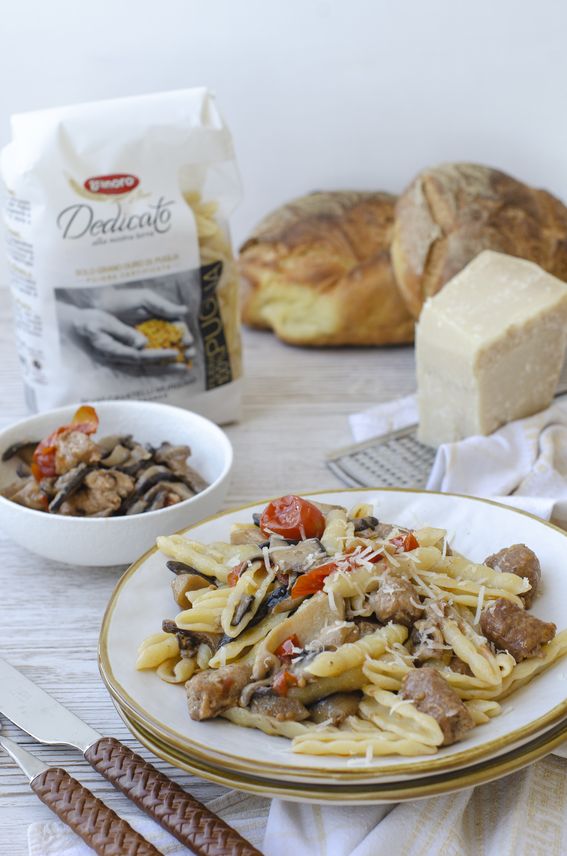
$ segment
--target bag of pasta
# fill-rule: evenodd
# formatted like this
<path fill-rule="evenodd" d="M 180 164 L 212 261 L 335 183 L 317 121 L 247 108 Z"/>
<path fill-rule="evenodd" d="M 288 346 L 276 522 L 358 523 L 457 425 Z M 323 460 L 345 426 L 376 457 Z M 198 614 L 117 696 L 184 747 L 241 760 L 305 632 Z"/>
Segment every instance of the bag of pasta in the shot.
<path fill-rule="evenodd" d="M 154 399 L 190 408 L 223 423 L 239 416 L 241 351 L 237 298 L 238 285 L 228 230 L 228 217 L 241 196 L 231 137 L 209 92 L 202 88 L 73 106 L 13 116 L 13 140 L 2 152 L 1 169 L 8 193 L 5 214 L 17 341 L 29 408 L 42 410 L 75 401 L 122 398 Z"/>

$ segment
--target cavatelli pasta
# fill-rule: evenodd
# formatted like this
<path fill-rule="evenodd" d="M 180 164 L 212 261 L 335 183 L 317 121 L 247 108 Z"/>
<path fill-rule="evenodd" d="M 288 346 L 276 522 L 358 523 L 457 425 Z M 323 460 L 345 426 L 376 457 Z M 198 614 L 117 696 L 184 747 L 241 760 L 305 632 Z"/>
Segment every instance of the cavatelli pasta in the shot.
<path fill-rule="evenodd" d="M 558 634 L 535 656 L 517 663 L 509 651 L 500 650 L 483 635 L 485 607 L 501 600 L 523 611 L 522 595 L 529 591 L 529 581 L 521 575 L 500 572 L 459 554 L 449 546 L 445 529 L 429 526 L 410 532 L 402 527 L 376 524 L 373 505 L 361 502 L 349 509 L 319 504 L 311 512 L 317 521 L 317 532 L 308 532 L 304 525 L 290 530 L 312 540 L 306 551 L 290 537 L 271 535 L 265 543 L 257 519 L 234 528 L 236 544 L 218 541 L 206 545 L 178 534 L 158 539 L 163 553 L 188 565 L 211 582 L 186 591 L 187 607 L 139 646 L 137 669 L 153 669 L 164 682 L 187 686 L 190 711 L 223 716 L 234 724 L 288 739 L 294 752 L 321 755 L 363 756 L 362 764 L 382 755 L 429 755 L 455 738 L 435 705 L 420 710 L 419 696 L 412 696 L 410 687 L 425 674 L 457 710 L 468 728 L 483 726 L 501 712 L 500 702 L 567 653 L 567 629 Z M 214 208 L 195 202 L 200 238 L 215 247 Z M 216 693 L 211 703 L 203 676 L 209 676 Z M 371 519 L 355 531 L 360 518 Z"/>

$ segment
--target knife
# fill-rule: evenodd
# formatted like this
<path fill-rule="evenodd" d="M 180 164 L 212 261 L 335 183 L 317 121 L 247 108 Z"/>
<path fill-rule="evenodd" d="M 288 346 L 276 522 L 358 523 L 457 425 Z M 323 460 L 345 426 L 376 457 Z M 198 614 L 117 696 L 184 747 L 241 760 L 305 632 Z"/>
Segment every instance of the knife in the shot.
<path fill-rule="evenodd" d="M 67 825 L 76 833 L 100 856 L 163 856 L 158 850 L 65 770 L 43 764 L 38 758 L 8 738 L 0 730 L 0 744 L 26 775 L 35 794 Z"/>
<path fill-rule="evenodd" d="M 141 809 L 198 856 L 262 856 L 262 854 L 219 817 L 153 766 L 115 738 L 101 735 L 0 657 L 0 712 L 37 741 L 51 745 L 68 745 L 77 748 L 93 768 L 101 774 Z"/>

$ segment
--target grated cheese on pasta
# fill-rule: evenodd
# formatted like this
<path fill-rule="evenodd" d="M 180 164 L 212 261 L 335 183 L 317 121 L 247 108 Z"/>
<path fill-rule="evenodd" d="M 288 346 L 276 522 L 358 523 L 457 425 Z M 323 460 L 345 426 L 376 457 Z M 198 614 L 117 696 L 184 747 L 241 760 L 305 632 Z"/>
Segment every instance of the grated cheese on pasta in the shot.
<path fill-rule="evenodd" d="M 427 593 L 432 599 L 432 600 L 436 600 L 436 594 L 423 580 L 415 571 L 411 576 L 414 581 L 418 583 Z"/>
<path fill-rule="evenodd" d="M 269 574 L 272 570 L 272 566 L 270 560 L 269 549 L 266 545 L 262 549 L 262 553 L 266 570 Z"/>
<path fill-rule="evenodd" d="M 406 704 L 414 704 L 414 701 L 411 699 L 402 699 L 391 706 L 389 710 L 389 716 L 393 715 L 397 709 Z"/>
<path fill-rule="evenodd" d="M 479 591 L 476 610 L 473 622 L 474 626 L 479 623 L 484 602 L 485 590 L 486 590 L 484 585 L 481 585 Z"/>

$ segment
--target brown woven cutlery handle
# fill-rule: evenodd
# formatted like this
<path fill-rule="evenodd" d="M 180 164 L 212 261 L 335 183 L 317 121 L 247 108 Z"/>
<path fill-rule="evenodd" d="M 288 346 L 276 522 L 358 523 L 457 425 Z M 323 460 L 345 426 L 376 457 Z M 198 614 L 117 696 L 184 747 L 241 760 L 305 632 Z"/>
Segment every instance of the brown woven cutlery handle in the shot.
<path fill-rule="evenodd" d="M 60 819 L 72 829 L 100 856 L 161 856 L 160 852 L 114 812 L 63 769 L 52 767 L 32 779 L 30 786 L 35 793 Z"/>
<path fill-rule="evenodd" d="M 221 819 L 179 786 L 138 755 L 114 738 L 102 738 L 87 750 L 85 757 L 91 765 L 121 791 L 141 809 L 153 818 L 198 856 L 262 856 L 262 854 Z"/>

